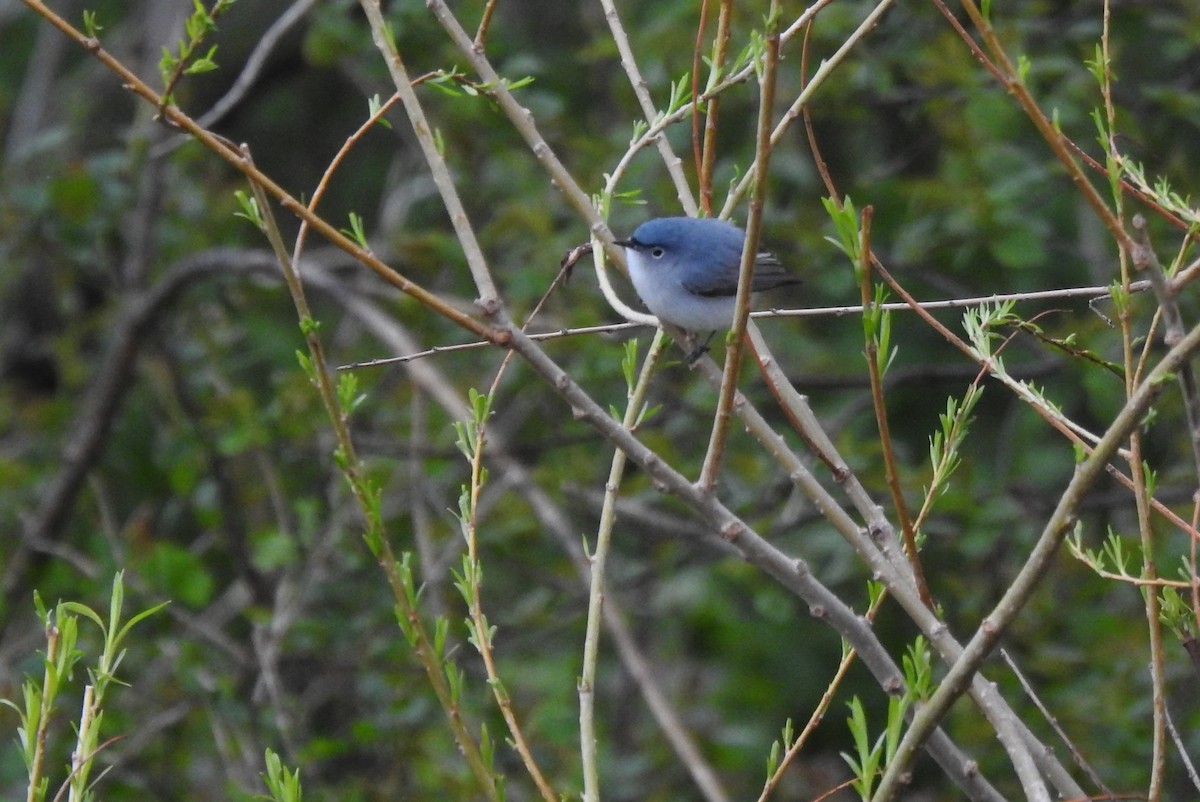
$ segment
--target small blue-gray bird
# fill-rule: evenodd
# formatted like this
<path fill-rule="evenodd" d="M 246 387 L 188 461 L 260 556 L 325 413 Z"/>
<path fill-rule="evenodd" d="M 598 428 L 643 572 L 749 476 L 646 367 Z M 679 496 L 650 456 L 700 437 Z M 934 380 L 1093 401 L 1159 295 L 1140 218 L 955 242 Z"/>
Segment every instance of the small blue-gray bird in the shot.
<path fill-rule="evenodd" d="M 638 226 L 630 238 L 616 243 L 625 249 L 630 277 L 636 291 L 649 310 L 661 320 L 692 332 L 710 332 L 731 327 L 733 321 L 741 255 L 744 246 L 745 231 L 727 222 L 710 218 L 669 217 L 650 220 Z M 760 250 L 756 257 L 752 286 L 754 292 L 801 283 L 799 279 L 787 273 L 773 254 Z"/>

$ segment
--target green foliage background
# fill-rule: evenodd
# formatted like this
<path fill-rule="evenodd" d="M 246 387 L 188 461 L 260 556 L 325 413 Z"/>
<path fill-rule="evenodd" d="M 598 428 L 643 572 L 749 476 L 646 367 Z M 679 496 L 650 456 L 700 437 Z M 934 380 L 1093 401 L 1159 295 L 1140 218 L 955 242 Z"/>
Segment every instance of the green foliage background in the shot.
<path fill-rule="evenodd" d="M 309 799 L 469 799 L 477 793 L 395 621 L 388 588 L 361 539 L 361 523 L 334 463 L 327 419 L 294 354 L 304 347 L 293 309 L 258 231 L 234 214 L 242 177 L 193 142 L 179 142 L 91 56 L 75 50 L 22 4 L 0 5 L 0 359 L 0 565 L 0 697 L 17 699 L 22 675 L 41 673 L 32 593 L 104 607 L 114 571 L 126 569 L 130 606 L 172 605 L 137 628 L 104 727 L 125 738 L 104 750 L 100 799 L 242 799 L 259 792 L 264 747 L 300 767 Z M 810 108 L 816 140 L 841 191 L 875 209 L 874 246 L 891 271 L 919 298 L 961 297 L 1113 283 L 1117 252 L 1017 105 L 977 62 L 931 3 L 897 5 L 819 92 Z M 734 799 L 757 797 L 767 753 L 786 719 L 807 720 L 840 656 L 840 639 L 795 598 L 713 542 L 699 522 L 634 470 L 624 486 L 609 591 Z M 578 795 L 577 693 L 587 596 L 563 547 L 541 524 L 529 488 L 545 491 L 581 539 L 594 534 L 611 449 L 518 361 L 506 371 L 494 406 L 493 437 L 528 475 L 519 483 L 494 466 L 480 528 L 486 610 L 497 631 L 499 666 L 544 768 L 562 793 Z M 1004 642 L 1082 752 L 1120 792 L 1144 786 L 1150 754 L 1146 617 L 1136 588 L 1100 578 L 1065 554 Z M 926 573 L 953 631 L 969 633 L 1006 588 L 1074 468 L 1073 449 L 1003 387 L 987 381 L 962 464 L 924 531 Z M 425 610 L 451 618 L 470 720 L 502 733 L 449 576 L 462 545 L 451 510 L 468 475 L 446 413 L 394 366 L 359 370 L 365 398 L 352 419 L 356 441 L 383 490 L 388 537 L 398 551 L 420 548 Z M 297 196 L 308 196 L 341 143 L 367 118 L 367 97 L 392 90 L 356 3 L 323 1 L 274 49 L 248 95 L 213 129 L 252 150 L 258 166 Z M 582 185 L 594 192 L 627 146 L 638 111 L 598 4 L 500 0 L 487 51 L 504 76 L 535 78 L 517 94 Z M 589 237 L 499 111 L 485 97 L 454 96 L 420 88 L 510 311 L 522 321 L 550 285 L 563 252 Z M 1200 11 L 1185 2 L 1118 3 L 1111 22 L 1120 147 L 1186 195 L 1200 159 Z M 321 212 L 332 222 L 363 214 L 373 249 L 410 278 L 469 309 L 474 296 L 463 256 L 402 114 L 367 133 L 335 175 Z M 775 352 L 876 498 L 887 499 L 857 315 L 764 321 Z M 994 2 L 992 16 L 1011 53 L 1028 57 L 1032 92 L 1077 144 L 1101 159 L 1090 114 L 1102 101 L 1088 68 L 1102 29 L 1100 3 Z M 774 299 L 783 307 L 856 304 L 859 293 L 820 205 L 825 192 L 801 125 L 774 154 L 763 238 L 807 282 L 798 297 Z M 865 567 L 749 439 L 736 430 L 719 495 L 732 509 L 815 568 L 824 582 L 865 610 Z M 887 396 L 903 481 L 915 504 L 929 478 L 928 442 L 948 396 L 960 396 L 979 370 L 912 316 L 897 314 Z M 691 800 L 694 791 L 612 651 L 602 647 L 598 706 L 607 799 Z M 466 335 L 315 242 L 312 260 L 334 278 L 311 293 L 327 348 L 336 364 L 390 355 L 346 301 L 366 297 L 408 330 L 421 348 L 464 342 Z M 76 448 L 80 417 L 124 346 L 117 335 L 156 286 L 216 248 L 236 248 L 238 256 L 182 285 L 137 334 L 119 402 L 86 479 L 44 540 L 25 540 Z M 1072 418 L 1099 432 L 1123 402 L 1120 377 L 1023 334 L 1005 352 L 1011 372 L 1036 383 Z M 716 396 L 678 362 L 657 376 L 651 402 L 662 406 L 639 436 L 671 463 L 697 473 Z M 697 2 L 624 3 L 621 16 L 656 101 L 692 66 Z M 856 692 L 880 723 L 887 699 L 857 668 L 778 798 L 812 799 L 846 777 L 845 701 Z M 280 4 L 241 0 L 212 33 L 220 70 L 184 79 L 175 96 L 195 116 L 229 90 Z M 1196 483 L 1178 399 L 1168 393 L 1144 431 L 1160 497 L 1186 517 Z M 182 35 L 147 12 L 155 3 L 93 2 L 104 45 L 150 81 L 160 49 Z M 624 404 L 620 343 L 606 335 L 552 341 L 545 348 L 602 403 Z M 1120 335 L 1082 299 L 1018 307 L 1048 332 L 1119 364 Z M 421 3 L 397 2 L 387 11 L 412 74 L 464 64 Z M 638 204 L 617 204 L 610 223 L 621 234 L 649 216 L 681 212 L 656 154 L 643 151 L 622 188 L 641 191 Z M 723 103 L 717 193 L 751 161 L 757 96 L 752 83 Z M 546 330 L 616 321 L 583 264 L 533 323 Z M 1083 528 L 1094 545 L 1111 529 L 1137 547 L 1133 497 L 1114 483 L 1089 496 Z M 1194 673 L 1177 642 L 1168 643 L 1168 702 L 1186 747 L 1200 749 Z M 1017 791 L 991 733 L 964 703 L 950 721 L 952 732 L 1005 792 Z M 461 392 L 489 384 L 505 354 L 491 347 L 427 357 Z M 809 73 L 857 26 L 872 4 L 836 1 L 811 31 Z M 17 799 L 24 780 L 18 752 L 0 750 L 0 797 Z M 1008 673 L 992 665 L 1010 701 L 1040 735 L 1052 737 Z M 898 654 L 916 632 L 887 606 L 876 627 Z M 792 99 L 802 86 L 799 43 L 784 53 L 779 98 Z M 745 46 L 767 3 L 737 4 L 733 50 Z M 514 800 L 534 797 L 514 756 L 502 747 L 498 758 Z M 1160 570 L 1173 576 L 1188 541 L 1163 524 Z M 921 763 L 914 784 L 927 799 L 958 798 L 934 769 Z M 64 763 L 73 707 L 62 705 L 54 745 Z M 1150 229 L 1166 262 L 1176 234 L 1155 217 Z M 687 124 L 668 134 L 692 175 Z M 742 388 L 769 411 L 771 399 L 751 374 Z M 1135 298 L 1139 330 L 1146 331 L 1155 300 Z M 1176 758 L 1168 775 L 1181 799 L 1190 787 Z M 454 7 L 472 25 L 484 6 L 473 0 Z"/>

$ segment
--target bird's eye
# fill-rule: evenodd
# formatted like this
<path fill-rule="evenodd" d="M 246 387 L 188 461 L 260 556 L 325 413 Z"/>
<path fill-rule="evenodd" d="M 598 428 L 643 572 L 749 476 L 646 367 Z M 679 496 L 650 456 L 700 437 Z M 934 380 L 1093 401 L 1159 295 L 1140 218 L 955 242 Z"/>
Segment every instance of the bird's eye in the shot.
<path fill-rule="evenodd" d="M 650 249 L 650 253 L 652 257 L 656 258 L 661 258 L 665 253 L 665 249 L 661 246 L 657 246 Z"/>

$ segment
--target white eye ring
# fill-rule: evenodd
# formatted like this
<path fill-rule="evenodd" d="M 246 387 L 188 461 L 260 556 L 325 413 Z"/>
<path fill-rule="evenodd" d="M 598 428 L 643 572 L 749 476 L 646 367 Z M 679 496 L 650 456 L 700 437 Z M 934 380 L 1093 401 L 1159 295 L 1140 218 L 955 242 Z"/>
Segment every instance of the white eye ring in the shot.
<path fill-rule="evenodd" d="M 660 246 L 656 246 L 650 249 L 650 255 L 655 258 L 661 258 L 665 253 L 665 249 Z"/>

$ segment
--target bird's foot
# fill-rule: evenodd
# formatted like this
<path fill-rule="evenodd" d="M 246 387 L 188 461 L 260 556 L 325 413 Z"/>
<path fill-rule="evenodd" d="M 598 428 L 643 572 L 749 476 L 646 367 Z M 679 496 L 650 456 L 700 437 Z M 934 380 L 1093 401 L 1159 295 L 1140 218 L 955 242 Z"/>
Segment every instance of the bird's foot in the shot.
<path fill-rule="evenodd" d="M 715 332 L 709 332 L 701 343 L 698 334 L 692 332 L 688 332 L 684 342 L 685 348 L 685 359 L 686 365 L 690 368 L 705 354 L 709 352 L 709 345 Z"/>

